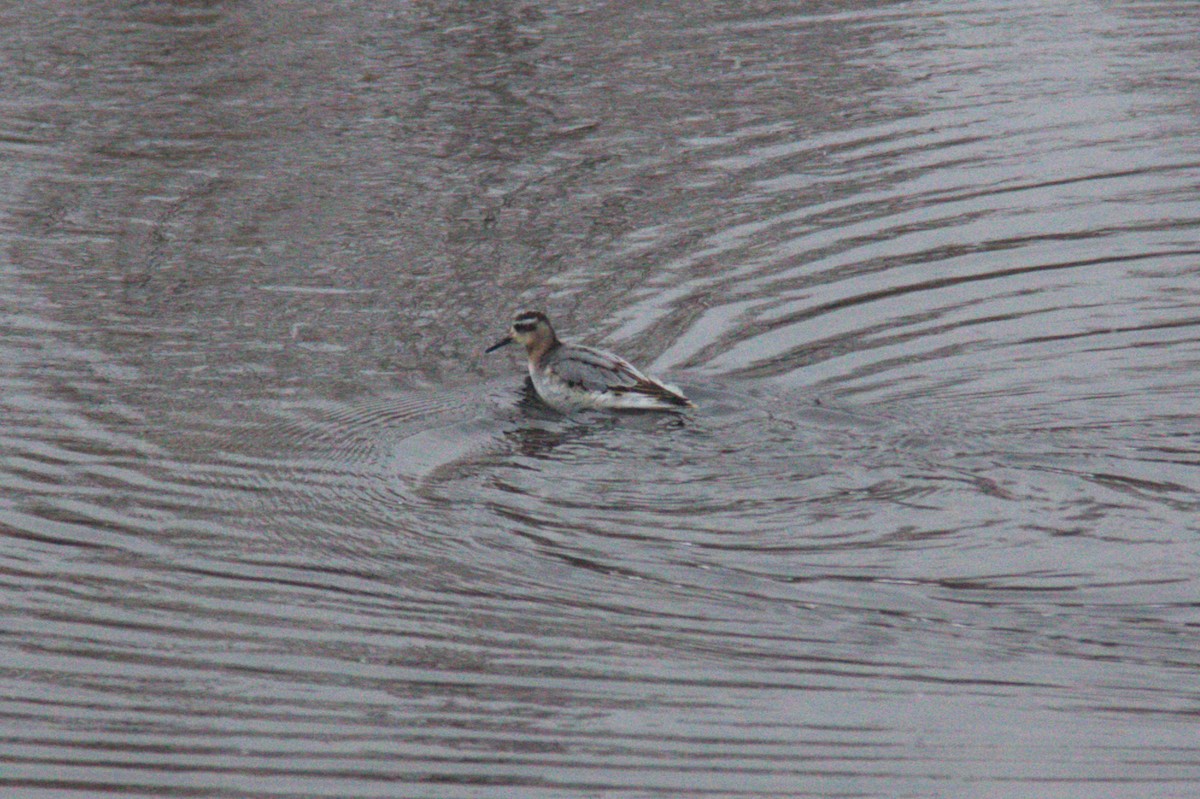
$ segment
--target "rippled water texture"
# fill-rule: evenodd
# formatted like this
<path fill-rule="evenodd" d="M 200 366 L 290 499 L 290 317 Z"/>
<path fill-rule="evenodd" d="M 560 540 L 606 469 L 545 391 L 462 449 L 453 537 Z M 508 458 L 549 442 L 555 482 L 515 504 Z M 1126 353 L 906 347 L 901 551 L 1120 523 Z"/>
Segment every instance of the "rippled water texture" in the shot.
<path fill-rule="evenodd" d="M 0 789 L 4 797 L 1033 797 L 1194 797 L 1200 780 L 1200 195 L 1200 5 L 1191 2 L 592 4 L 18 2 L 1 11 L 0 218 Z M 483 354 L 516 309 L 545 308 L 565 335 L 614 350 L 682 387 L 700 406 L 689 415 L 554 415 L 524 393 L 518 353 Z"/>

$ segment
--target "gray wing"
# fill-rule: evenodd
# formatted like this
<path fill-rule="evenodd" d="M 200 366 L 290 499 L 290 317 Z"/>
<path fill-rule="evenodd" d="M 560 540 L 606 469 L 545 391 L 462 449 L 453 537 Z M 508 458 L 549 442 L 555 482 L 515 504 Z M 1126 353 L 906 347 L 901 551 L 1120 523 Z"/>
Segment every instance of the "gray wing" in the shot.
<path fill-rule="evenodd" d="M 614 389 L 631 389 L 641 384 L 651 382 L 647 377 L 622 358 L 607 352 L 576 346 L 565 352 L 551 353 L 547 365 L 550 369 L 569 384 L 590 391 L 601 392 Z"/>
<path fill-rule="evenodd" d="M 586 390 L 600 393 L 645 395 L 663 403 L 688 408 L 693 404 L 680 394 L 646 375 L 620 357 L 604 351 L 575 346 L 550 354 L 546 365 L 556 374 L 570 385 Z"/>

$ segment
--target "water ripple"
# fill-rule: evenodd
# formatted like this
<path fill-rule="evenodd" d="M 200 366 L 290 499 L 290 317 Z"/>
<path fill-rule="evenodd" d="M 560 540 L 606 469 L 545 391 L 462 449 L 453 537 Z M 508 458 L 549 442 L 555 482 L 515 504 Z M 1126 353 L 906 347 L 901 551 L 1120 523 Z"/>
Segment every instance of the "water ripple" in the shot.
<path fill-rule="evenodd" d="M 286 8 L 123 4 L 58 12 L 37 3 L 5 15 L 0 169 L 0 706 L 6 725 L 4 796 L 943 796 L 1190 796 L 1200 771 L 1194 724 L 1198 531 L 1196 231 L 1199 220 L 1195 7 L 1184 2 L 1079 8 L 1073 3 L 793 7 L 420 4 L 338 7 L 302 2 Z M 519 357 L 482 355 L 516 307 L 546 307 L 569 336 L 614 349 L 680 383 L 700 407 L 683 416 L 555 415 L 522 392 Z"/>

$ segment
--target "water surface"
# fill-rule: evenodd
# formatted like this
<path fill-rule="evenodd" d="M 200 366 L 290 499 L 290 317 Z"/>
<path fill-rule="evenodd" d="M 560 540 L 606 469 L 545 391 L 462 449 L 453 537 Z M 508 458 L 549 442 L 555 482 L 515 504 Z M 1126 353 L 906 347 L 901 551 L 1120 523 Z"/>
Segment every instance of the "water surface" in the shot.
<path fill-rule="evenodd" d="M 0 125 L 0 574 L 0 783 L 6 796 L 453 797 L 1190 797 L 1200 777 L 1197 674 L 1200 394 L 1198 8 L 1191 4 L 770 4 L 669 8 L 658 5 L 132 4 L 28 4 L 3 14 L 5 97 Z M 564 335 L 616 350 L 683 387 L 700 407 L 689 415 L 555 415 L 527 395 L 516 355 L 481 353 L 520 307 L 547 309 Z"/>

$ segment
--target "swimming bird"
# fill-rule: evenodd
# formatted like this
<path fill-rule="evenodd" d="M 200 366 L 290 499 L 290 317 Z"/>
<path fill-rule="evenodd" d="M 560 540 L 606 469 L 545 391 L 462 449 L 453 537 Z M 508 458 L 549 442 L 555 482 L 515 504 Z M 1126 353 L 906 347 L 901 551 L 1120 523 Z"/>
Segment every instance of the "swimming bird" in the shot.
<path fill-rule="evenodd" d="M 563 412 L 586 408 L 659 410 L 676 411 L 695 406 L 679 390 L 645 374 L 618 355 L 584 346 L 563 343 L 559 340 L 547 316 L 539 311 L 523 311 L 514 317 L 507 335 L 484 351 L 491 352 L 513 342 L 521 343 L 527 351 L 529 376 L 540 399 L 551 407 Z"/>

